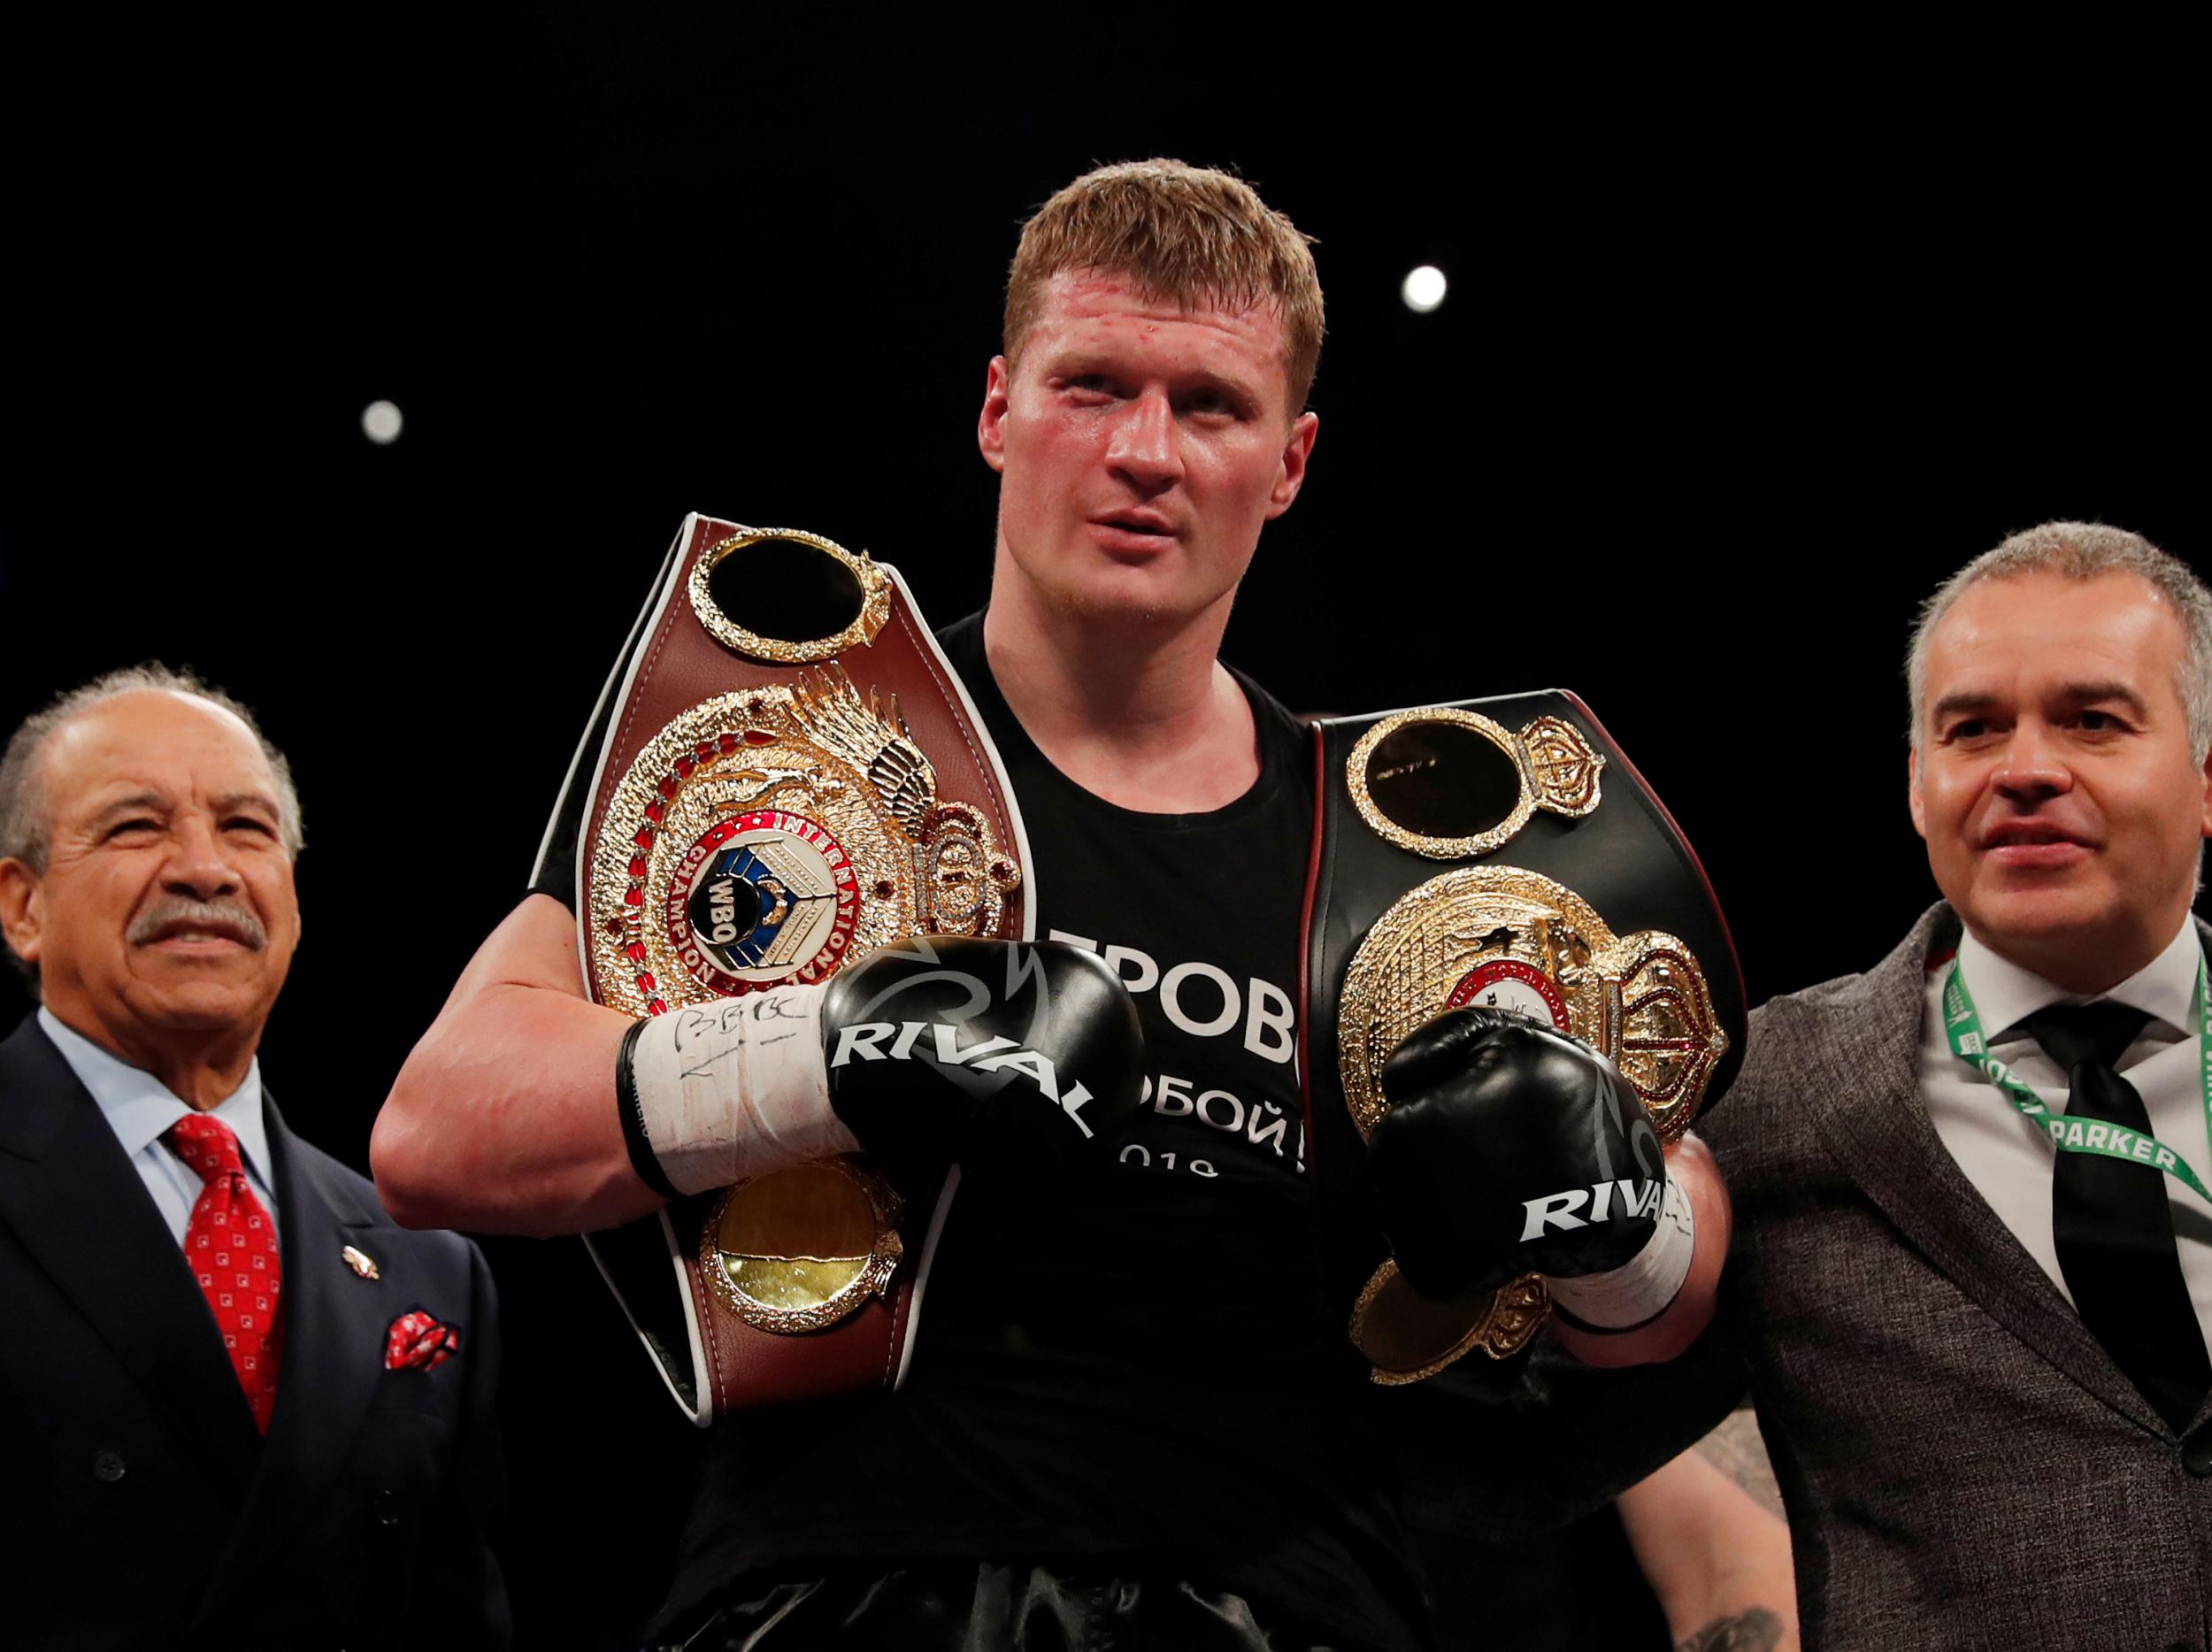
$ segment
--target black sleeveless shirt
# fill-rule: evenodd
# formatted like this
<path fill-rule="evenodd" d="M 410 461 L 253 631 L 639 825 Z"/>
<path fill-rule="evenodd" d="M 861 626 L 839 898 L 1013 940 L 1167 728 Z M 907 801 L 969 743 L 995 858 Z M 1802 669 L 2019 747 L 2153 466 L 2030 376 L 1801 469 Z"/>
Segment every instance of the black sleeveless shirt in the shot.
<path fill-rule="evenodd" d="M 1048 1193 L 968 1178 L 956 1195 L 932 1272 L 908 1379 L 898 1393 L 718 1424 L 703 1471 L 666 1617 L 674 1620 L 744 1576 L 803 1576 L 824 1565 L 965 1557 L 1110 1564 L 1235 1590 L 1268 1622 L 1289 1621 L 1357 1648 L 1419 1646 L 1421 1611 L 1390 1496 L 1388 1454 L 1366 1423 L 1368 1385 L 1328 1294 L 1297 1072 L 1302 903 L 1313 824 L 1308 737 L 1279 703 L 1245 681 L 1258 731 L 1261 777 L 1241 798 L 1203 815 L 1134 813 L 1086 793 L 1045 760 L 996 692 L 974 616 L 941 636 L 1005 763 L 1025 824 L 1038 934 L 1098 951 L 1135 995 L 1148 1036 L 1148 1104 L 1110 1161 Z"/>

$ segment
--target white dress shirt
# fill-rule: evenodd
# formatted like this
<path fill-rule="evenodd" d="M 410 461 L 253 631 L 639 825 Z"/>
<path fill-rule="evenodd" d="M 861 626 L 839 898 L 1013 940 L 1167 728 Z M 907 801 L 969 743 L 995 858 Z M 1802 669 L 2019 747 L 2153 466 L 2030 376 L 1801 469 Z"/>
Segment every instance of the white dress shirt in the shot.
<path fill-rule="evenodd" d="M 1940 999 L 1950 965 L 1930 973 L 1923 1018 L 1919 1067 L 1924 1094 L 1937 1133 L 1969 1179 L 2070 1303 L 2055 1249 L 2052 1210 L 2053 1168 L 2057 1151 L 2042 1129 L 2024 1118 L 2005 1094 L 1948 1047 Z M 2099 997 L 2143 1010 L 2152 1018 L 2117 1062 L 2117 1069 L 2142 1096 L 2155 1136 L 2212 1185 L 2212 1157 L 2201 1081 L 2195 991 L 2200 953 L 2194 921 L 2185 920 L 2173 940 L 2147 966 Z M 2065 1113 L 2070 1079 L 2016 1023 L 2051 1004 L 2090 1002 L 2011 964 L 1969 934 L 1962 936 L 1957 961 L 1992 1052 L 2057 1116 Z M 2212 1206 L 2177 1179 L 2164 1175 L 2183 1273 L 2208 1339 L 2212 1339 Z"/>
<path fill-rule="evenodd" d="M 195 1110 L 151 1075 L 129 1064 L 66 1026 L 42 1006 L 37 1011 L 39 1024 L 93 1097 L 181 1249 L 192 1210 L 205 1184 L 161 1138 L 165 1131 Z M 237 1136 L 247 1179 L 272 1217 L 272 1244 L 275 1243 L 274 1219 L 277 1214 L 257 1057 L 238 1088 L 211 1110 Z"/>

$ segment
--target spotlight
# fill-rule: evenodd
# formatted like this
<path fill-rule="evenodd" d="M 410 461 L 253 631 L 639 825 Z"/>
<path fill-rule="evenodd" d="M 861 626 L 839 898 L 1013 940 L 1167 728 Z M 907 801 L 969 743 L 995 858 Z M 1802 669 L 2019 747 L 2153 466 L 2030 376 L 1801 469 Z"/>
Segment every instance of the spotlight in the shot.
<path fill-rule="evenodd" d="M 361 420 L 363 431 L 369 440 L 379 445 L 388 445 L 396 440 L 402 431 L 403 421 L 401 410 L 389 400 L 378 400 L 369 404 L 363 411 Z"/>
<path fill-rule="evenodd" d="M 1447 282 L 1444 273 L 1438 267 L 1425 265 L 1410 271 L 1404 279 L 1402 288 L 1402 296 L 1408 308 L 1417 313 L 1425 313 L 1437 310 L 1446 296 Z"/>

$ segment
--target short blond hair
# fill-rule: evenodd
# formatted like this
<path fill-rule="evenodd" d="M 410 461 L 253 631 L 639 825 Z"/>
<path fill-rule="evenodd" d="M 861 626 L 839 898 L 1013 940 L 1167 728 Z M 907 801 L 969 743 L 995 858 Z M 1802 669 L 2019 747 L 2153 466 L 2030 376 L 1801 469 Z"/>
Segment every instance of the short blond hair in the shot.
<path fill-rule="evenodd" d="M 1291 411 L 1303 410 L 1317 370 L 1325 328 L 1323 296 L 1306 235 L 1239 177 L 1167 158 L 1101 166 L 1059 189 L 1025 224 L 1010 270 L 1003 325 L 1003 353 L 1013 365 L 1038 318 L 1050 279 L 1067 270 L 1094 270 L 1133 279 L 1148 300 L 1173 302 L 1187 311 L 1202 306 L 1240 311 L 1271 301 L 1280 317 Z"/>

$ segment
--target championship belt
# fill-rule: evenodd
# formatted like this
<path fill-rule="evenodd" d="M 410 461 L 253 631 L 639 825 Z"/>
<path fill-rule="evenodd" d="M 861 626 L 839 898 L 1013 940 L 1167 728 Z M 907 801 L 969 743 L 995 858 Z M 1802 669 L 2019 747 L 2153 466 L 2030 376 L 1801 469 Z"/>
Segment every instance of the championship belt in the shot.
<path fill-rule="evenodd" d="M 1585 705 L 1570 692 L 1548 691 L 1318 723 L 1317 835 L 1308 926 L 1308 1076 L 1317 1110 L 1339 1096 L 1363 1139 L 1388 1108 L 1379 1079 L 1386 1057 L 1414 1029 L 1446 1010 L 1476 1004 L 1520 1012 L 1582 1039 L 1610 1059 L 1643 1097 L 1664 1141 L 1680 1136 L 1702 1103 L 1718 1096 L 1740 1064 L 1747 1022 L 1741 975 L 1724 917 L 1695 854 L 1662 803 Z M 1537 1275 L 1524 1276 L 1473 1304 L 1435 1303 L 1414 1292 L 1386 1257 L 1372 1271 L 1352 1308 L 1350 1334 L 1381 1384 L 1409 1382 L 1434 1374 L 1477 1347 L 1502 1359 L 1526 1344 L 1549 1311 L 1548 1293 Z"/>
<path fill-rule="evenodd" d="M 1033 923 L 1023 882 L 1027 849 L 1007 780 L 975 711 L 895 570 L 807 532 L 744 527 L 695 514 L 686 518 L 579 751 L 549 845 L 565 818 L 576 824 L 576 908 L 586 990 L 595 1002 L 641 1018 L 777 986 L 826 980 L 849 959 L 916 934 L 1028 939 Z M 596 1262 L 685 1413 L 703 1427 L 722 1411 L 895 1387 L 903 1379 L 932 1254 L 959 1176 L 949 1164 L 891 1163 L 857 1153 L 803 1164 L 672 1203 L 656 1218 L 585 1238 Z"/>

